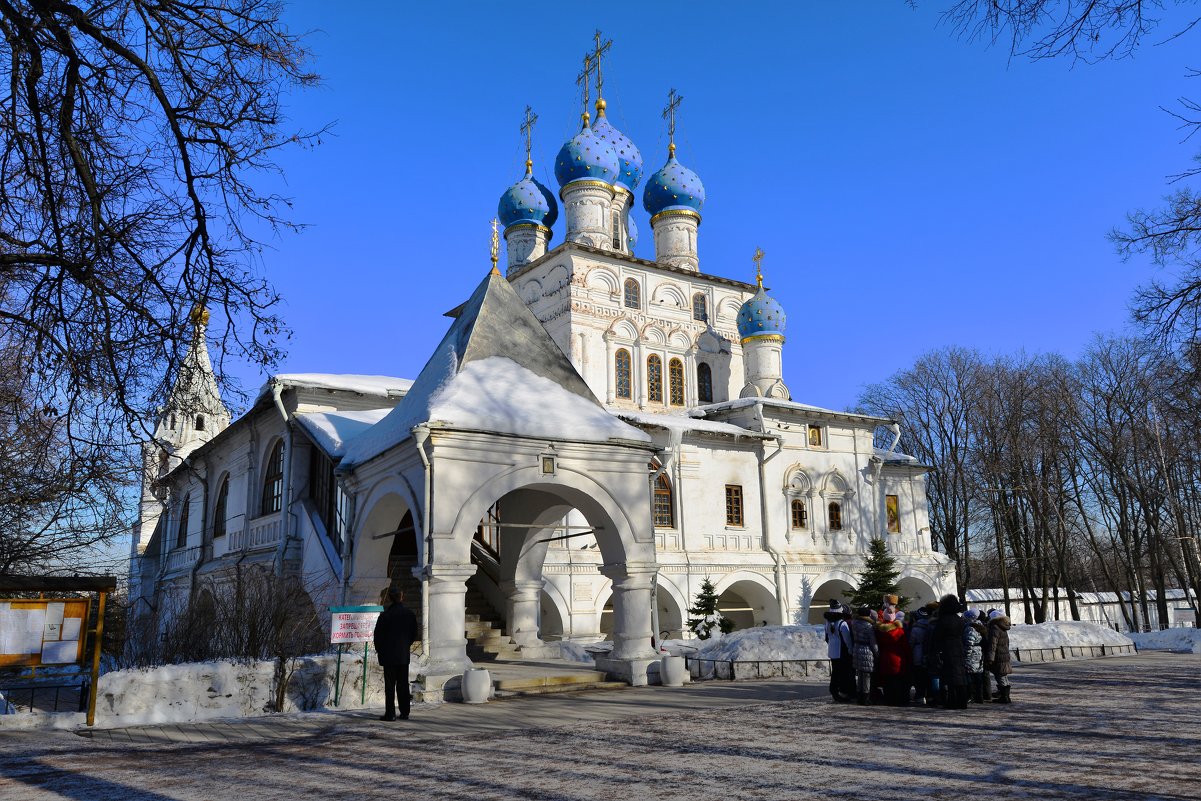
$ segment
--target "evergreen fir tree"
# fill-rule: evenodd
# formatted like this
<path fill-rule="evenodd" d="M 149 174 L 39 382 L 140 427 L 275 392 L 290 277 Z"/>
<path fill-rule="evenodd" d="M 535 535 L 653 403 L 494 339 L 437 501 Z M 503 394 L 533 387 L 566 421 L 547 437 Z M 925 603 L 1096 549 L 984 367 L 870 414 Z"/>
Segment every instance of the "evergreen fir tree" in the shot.
<path fill-rule="evenodd" d="M 733 629 L 734 622 L 722 616 L 717 607 L 718 599 L 711 580 L 707 577 L 703 580 L 694 605 L 688 609 L 689 614 L 695 616 L 687 621 L 688 628 L 702 640 L 710 638 L 715 628 L 723 634 L 728 633 Z"/>
<path fill-rule="evenodd" d="M 881 608 L 884 595 L 895 594 L 899 596 L 898 608 L 905 609 L 910 599 L 900 596 L 896 581 L 900 571 L 896 567 L 896 560 L 888 551 L 884 540 L 876 538 L 871 541 L 868 554 L 865 560 L 863 569 L 858 578 L 858 587 L 850 594 L 850 603 L 855 607 L 866 605 L 873 609 Z"/>

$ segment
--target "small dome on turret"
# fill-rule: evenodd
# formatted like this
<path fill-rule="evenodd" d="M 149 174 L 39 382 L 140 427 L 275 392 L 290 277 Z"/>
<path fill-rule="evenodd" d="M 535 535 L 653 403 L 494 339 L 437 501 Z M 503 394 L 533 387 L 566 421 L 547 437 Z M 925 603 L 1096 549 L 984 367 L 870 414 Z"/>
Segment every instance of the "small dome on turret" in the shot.
<path fill-rule="evenodd" d="M 555 165 L 555 176 L 561 188 L 577 180 L 596 180 L 611 184 L 617 180 L 619 171 L 619 161 L 617 153 L 611 144 L 598 136 L 594 129 L 589 126 L 586 114 L 584 127 L 577 135 L 564 144 L 556 158 Z"/>
<path fill-rule="evenodd" d="M 592 130 L 596 138 L 612 146 L 618 158 L 618 173 L 614 184 L 632 193 L 640 182 L 643 174 L 644 162 L 640 152 L 628 137 L 611 125 L 605 113 L 605 101 L 602 99 L 597 102 L 598 119 Z"/>
<path fill-rule="evenodd" d="M 523 178 L 508 188 L 501 196 L 498 207 L 498 218 L 505 228 L 521 223 L 541 225 L 550 228 L 557 219 L 557 206 L 552 191 L 532 177 L 532 163 L 527 162 L 527 169 Z"/>
<path fill-rule="evenodd" d="M 675 158 L 673 144 L 667 163 L 649 178 L 644 193 L 644 208 L 653 216 L 665 211 L 676 210 L 689 210 L 699 213 L 705 201 L 705 191 L 699 177 Z"/>
<path fill-rule="evenodd" d="M 770 335 L 783 336 L 786 325 L 786 315 L 781 305 L 773 298 L 768 295 L 760 282 L 758 292 L 740 307 L 737 317 L 737 326 L 740 336 L 744 342 L 751 338 Z"/>

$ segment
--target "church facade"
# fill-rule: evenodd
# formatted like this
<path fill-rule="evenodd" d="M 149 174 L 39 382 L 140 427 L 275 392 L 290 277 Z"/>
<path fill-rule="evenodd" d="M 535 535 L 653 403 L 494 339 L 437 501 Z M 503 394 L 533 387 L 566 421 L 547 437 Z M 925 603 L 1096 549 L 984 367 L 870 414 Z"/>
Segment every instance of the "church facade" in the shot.
<path fill-rule="evenodd" d="M 383 587 L 399 583 L 421 615 L 426 690 L 435 690 L 486 651 L 520 659 L 554 655 L 559 640 L 613 640 L 605 670 L 636 683 L 644 682 L 656 638 L 685 636 L 689 608 L 705 578 L 716 586 L 722 611 L 740 627 L 819 620 L 824 603 L 851 590 L 871 539 L 883 538 L 901 566 L 902 591 L 923 602 L 955 589 L 952 566 L 930 546 L 923 466 L 894 450 L 900 433 L 892 420 L 813 407 L 794 400 L 782 377 L 787 316 L 765 287 L 703 272 L 698 243 L 705 191 L 699 177 L 677 159 L 674 135 L 665 164 L 646 180 L 641 192 L 656 247 L 653 262 L 632 255 L 638 234 L 629 213 L 644 180 L 639 149 L 609 123 L 602 97 L 554 161 L 559 197 L 533 178 L 528 129 L 526 174 L 502 195 L 498 210 L 507 252 L 506 275 L 494 268 L 460 308 L 434 354 L 414 381 L 377 376 L 279 375 L 269 380 L 248 412 L 232 422 L 216 394 L 199 314 L 195 344 L 146 454 L 146 486 L 132 550 L 135 593 L 164 616 L 248 567 L 299 578 L 318 606 L 376 602 Z M 562 202 L 563 243 L 551 245 Z"/>

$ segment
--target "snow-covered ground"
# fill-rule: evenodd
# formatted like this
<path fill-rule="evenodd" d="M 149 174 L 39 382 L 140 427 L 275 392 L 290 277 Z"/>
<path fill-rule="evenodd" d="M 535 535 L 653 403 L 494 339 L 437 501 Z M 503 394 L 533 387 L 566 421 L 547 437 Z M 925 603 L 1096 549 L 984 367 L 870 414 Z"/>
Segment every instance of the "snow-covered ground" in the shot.
<path fill-rule="evenodd" d="M 1015 649 L 1055 648 L 1069 646 L 1131 645 L 1131 639 L 1125 635 L 1101 625 L 1080 621 L 1056 621 L 1039 624 L 1030 625 L 1016 624 L 1010 630 L 1010 648 Z"/>
<path fill-rule="evenodd" d="M 1164 630 L 1145 633 L 1133 633 L 1129 635 L 1140 650 L 1164 650 L 1185 653 L 1201 654 L 1201 629 L 1193 628 L 1173 628 Z"/>
<path fill-rule="evenodd" d="M 658 801 L 769 799 L 783 801 L 830 799 L 1041 801 L 1124 801 L 1197 798 L 1197 768 L 1191 752 L 1201 739 L 1201 716 L 1197 716 L 1196 682 L 1201 656 L 1151 653 L 1120 660 L 1088 660 L 1018 667 L 1013 677 L 1013 705 L 975 705 L 964 711 L 832 704 L 822 691 L 798 700 L 771 700 L 758 691 L 785 687 L 782 682 L 737 687 L 738 701 L 721 703 L 734 686 L 726 682 L 510 701 L 473 707 L 455 704 L 416 711 L 407 723 L 380 723 L 372 713 L 273 717 L 237 725 L 249 739 L 176 742 L 183 733 L 217 729 L 205 724 L 105 740 L 52 732 L 0 733 L 0 798 L 35 801 L 204 801 L 236 795 L 238 801 L 293 801 L 300 798 L 349 801 L 376 796 L 484 801 L 517 799 L 654 798 Z"/>

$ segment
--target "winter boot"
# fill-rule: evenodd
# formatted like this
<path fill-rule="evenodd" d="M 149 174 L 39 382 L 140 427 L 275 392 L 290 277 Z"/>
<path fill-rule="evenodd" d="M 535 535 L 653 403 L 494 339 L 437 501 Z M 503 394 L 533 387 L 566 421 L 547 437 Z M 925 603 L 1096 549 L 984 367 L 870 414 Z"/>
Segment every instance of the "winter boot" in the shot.
<path fill-rule="evenodd" d="M 974 681 L 972 687 L 972 702 L 976 704 L 982 704 L 984 701 L 984 694 L 983 677 L 981 676 Z"/>
<path fill-rule="evenodd" d="M 997 703 L 1006 704 L 1011 704 L 1010 695 L 1011 687 L 1003 687 L 999 688 L 998 697 L 996 700 Z"/>
<path fill-rule="evenodd" d="M 864 693 L 857 693 L 857 703 L 860 705 L 868 705 L 869 698 L 868 694 Z"/>

